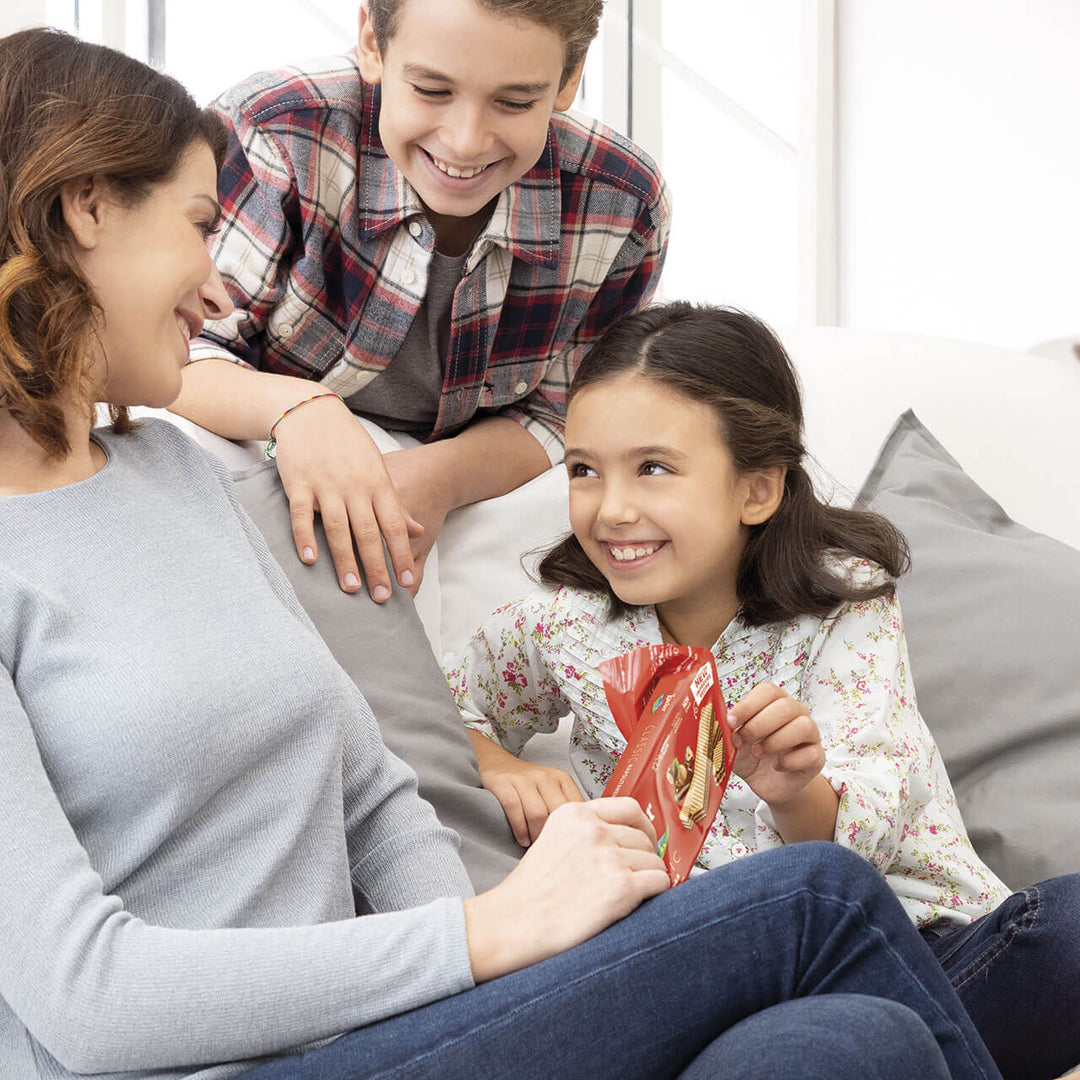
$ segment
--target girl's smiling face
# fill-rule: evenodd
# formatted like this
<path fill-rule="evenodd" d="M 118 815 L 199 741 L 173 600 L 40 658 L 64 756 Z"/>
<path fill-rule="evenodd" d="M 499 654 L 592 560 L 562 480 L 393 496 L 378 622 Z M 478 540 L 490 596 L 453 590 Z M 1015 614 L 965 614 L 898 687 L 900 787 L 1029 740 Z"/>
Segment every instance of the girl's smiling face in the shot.
<path fill-rule="evenodd" d="M 764 488 L 759 474 L 739 475 L 719 429 L 717 415 L 711 407 L 675 391 L 659 381 L 631 372 L 589 385 L 572 398 L 566 421 L 566 466 L 569 476 L 569 510 L 572 530 L 588 557 L 606 578 L 615 594 L 627 605 L 663 604 L 666 610 L 717 612 L 720 630 L 737 611 L 736 575 L 751 525 L 766 519 L 773 509 L 763 509 Z"/>

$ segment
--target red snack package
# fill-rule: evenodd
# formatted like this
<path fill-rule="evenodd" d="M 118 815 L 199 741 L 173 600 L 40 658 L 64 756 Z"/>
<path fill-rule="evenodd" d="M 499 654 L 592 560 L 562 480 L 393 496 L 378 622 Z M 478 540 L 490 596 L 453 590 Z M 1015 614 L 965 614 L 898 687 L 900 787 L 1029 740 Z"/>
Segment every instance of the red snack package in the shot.
<path fill-rule="evenodd" d="M 664 644 L 639 648 L 599 664 L 609 706 L 627 743 L 603 796 L 634 796 L 653 822 L 658 836 L 657 854 L 663 858 L 673 886 L 686 879 L 712 826 L 730 775 L 735 753 L 712 653 L 706 648 Z"/>

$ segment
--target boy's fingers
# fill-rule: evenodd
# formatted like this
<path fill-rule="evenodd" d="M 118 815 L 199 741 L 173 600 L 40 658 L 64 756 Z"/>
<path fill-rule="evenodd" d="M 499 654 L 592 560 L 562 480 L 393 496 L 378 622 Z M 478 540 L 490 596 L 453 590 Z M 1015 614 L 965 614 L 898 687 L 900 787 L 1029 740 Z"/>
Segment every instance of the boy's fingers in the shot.
<path fill-rule="evenodd" d="M 376 603 L 384 603 L 391 595 L 391 580 L 384 556 L 382 534 L 371 504 L 362 498 L 350 504 L 348 517 L 351 528 L 350 547 L 354 540 L 369 593 Z"/>
<path fill-rule="evenodd" d="M 396 580 L 405 588 L 410 588 L 415 584 L 418 576 L 412 553 L 409 521 L 422 532 L 424 528 L 405 514 L 395 498 L 384 496 L 373 504 L 379 529 L 392 563 Z"/>
<path fill-rule="evenodd" d="M 299 495 L 289 500 L 291 528 L 298 556 L 305 564 L 312 564 L 317 560 L 318 552 L 314 529 L 314 508 L 311 494 Z"/>

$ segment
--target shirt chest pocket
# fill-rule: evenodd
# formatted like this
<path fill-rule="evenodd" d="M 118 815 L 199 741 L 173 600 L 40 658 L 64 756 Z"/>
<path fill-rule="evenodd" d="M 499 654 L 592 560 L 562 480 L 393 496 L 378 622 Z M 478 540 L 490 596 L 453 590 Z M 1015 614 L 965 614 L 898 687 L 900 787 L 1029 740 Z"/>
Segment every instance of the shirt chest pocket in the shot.
<path fill-rule="evenodd" d="M 296 365 L 321 375 L 342 355 L 345 347 L 345 335 L 340 320 L 335 320 L 326 309 L 299 295 L 294 278 L 290 278 L 283 297 L 270 314 L 267 325 L 267 344 L 270 351 L 286 358 Z"/>

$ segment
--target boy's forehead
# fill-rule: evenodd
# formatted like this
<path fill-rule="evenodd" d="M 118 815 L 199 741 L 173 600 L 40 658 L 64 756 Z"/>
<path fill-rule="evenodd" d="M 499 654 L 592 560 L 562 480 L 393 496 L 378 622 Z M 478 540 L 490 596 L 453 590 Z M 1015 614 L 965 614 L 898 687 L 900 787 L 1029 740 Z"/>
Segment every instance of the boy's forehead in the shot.
<path fill-rule="evenodd" d="M 403 74 L 445 78 L 449 73 L 464 70 L 488 79 L 505 81 L 507 87 L 517 84 L 526 92 L 549 87 L 560 78 L 565 59 L 566 46 L 558 32 L 523 15 L 510 16 L 471 0 L 400 0 L 393 33 L 386 44 L 387 52 L 394 55 Z"/>

